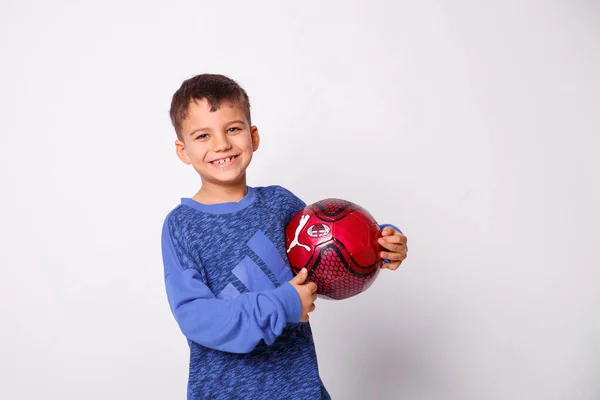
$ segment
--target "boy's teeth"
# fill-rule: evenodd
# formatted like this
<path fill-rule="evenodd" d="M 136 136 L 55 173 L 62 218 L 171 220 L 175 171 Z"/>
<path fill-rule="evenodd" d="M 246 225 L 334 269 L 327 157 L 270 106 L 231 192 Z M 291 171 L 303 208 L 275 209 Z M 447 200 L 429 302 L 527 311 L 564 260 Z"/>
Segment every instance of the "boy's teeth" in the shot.
<path fill-rule="evenodd" d="M 231 158 L 228 158 L 220 160 L 213 162 L 215 164 L 220 164 L 228 162 L 233 158 L 229 157 Z"/>

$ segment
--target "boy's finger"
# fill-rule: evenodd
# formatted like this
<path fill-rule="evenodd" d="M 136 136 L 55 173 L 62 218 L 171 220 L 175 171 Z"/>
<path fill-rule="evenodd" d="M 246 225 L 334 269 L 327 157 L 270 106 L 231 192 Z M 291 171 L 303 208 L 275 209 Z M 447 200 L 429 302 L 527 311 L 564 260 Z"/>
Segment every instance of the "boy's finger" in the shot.
<path fill-rule="evenodd" d="M 302 270 L 294 277 L 292 279 L 290 282 L 290 283 L 298 285 L 303 283 L 306 280 L 307 276 L 307 272 L 306 268 L 302 268 Z"/>
<path fill-rule="evenodd" d="M 398 268 L 402 262 L 403 261 L 400 261 L 396 262 L 383 264 L 381 268 L 384 269 L 388 269 L 393 271 L 397 269 L 399 269 Z"/>
<path fill-rule="evenodd" d="M 381 252 L 380 255 L 381 258 L 386 259 L 392 261 L 401 261 L 405 259 L 406 255 L 402 253 L 392 252 Z"/>
<path fill-rule="evenodd" d="M 385 240 L 380 240 L 379 242 L 381 246 L 390 251 L 395 252 L 401 252 L 403 251 L 405 247 L 403 245 L 399 244 L 394 244 L 387 242 L 383 241 Z"/>
<path fill-rule="evenodd" d="M 401 235 L 395 235 L 387 236 L 379 238 L 379 242 L 381 243 L 383 241 L 390 243 L 394 243 L 405 244 L 407 243 L 407 237 L 403 235 L 399 234 Z"/>
<path fill-rule="evenodd" d="M 317 285 L 313 282 L 309 282 L 306 286 L 308 286 L 311 291 L 311 293 L 316 293 L 317 289 Z"/>

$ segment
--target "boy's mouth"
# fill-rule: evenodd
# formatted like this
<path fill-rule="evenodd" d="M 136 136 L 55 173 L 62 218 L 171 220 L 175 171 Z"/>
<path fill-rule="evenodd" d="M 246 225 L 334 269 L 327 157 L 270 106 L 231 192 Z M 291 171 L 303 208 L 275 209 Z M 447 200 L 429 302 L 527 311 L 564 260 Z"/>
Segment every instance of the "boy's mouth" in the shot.
<path fill-rule="evenodd" d="M 225 158 L 217 160 L 211 161 L 210 163 L 214 165 L 220 165 L 228 163 L 232 161 L 236 158 L 237 158 L 237 154 L 236 156 L 232 156 Z"/>

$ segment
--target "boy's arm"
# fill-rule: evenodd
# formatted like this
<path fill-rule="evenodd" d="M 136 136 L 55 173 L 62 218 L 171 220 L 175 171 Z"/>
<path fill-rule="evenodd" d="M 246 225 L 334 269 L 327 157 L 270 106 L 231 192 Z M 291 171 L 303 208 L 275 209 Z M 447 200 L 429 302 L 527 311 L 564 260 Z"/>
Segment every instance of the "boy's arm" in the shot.
<path fill-rule="evenodd" d="M 194 268 L 184 268 L 177 256 L 171 235 L 168 230 L 168 218 L 163 227 L 162 236 L 162 248 L 166 289 L 169 302 L 173 314 L 186 338 L 209 348 L 236 353 L 246 353 L 251 351 L 262 338 L 269 345 L 281 334 L 284 327 L 288 322 L 299 322 L 301 314 L 301 303 L 297 291 L 289 282 L 269 291 L 244 293 L 231 300 L 218 299 L 202 281 L 199 272 Z"/>

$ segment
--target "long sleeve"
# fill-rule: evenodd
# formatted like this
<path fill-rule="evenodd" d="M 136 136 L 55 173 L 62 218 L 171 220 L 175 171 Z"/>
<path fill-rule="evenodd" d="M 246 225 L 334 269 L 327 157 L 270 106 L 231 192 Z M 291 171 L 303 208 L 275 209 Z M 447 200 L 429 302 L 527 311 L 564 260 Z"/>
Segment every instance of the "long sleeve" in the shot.
<path fill-rule="evenodd" d="M 168 217 L 162 229 L 162 249 L 166 290 L 171 310 L 183 334 L 190 340 L 210 348 L 235 353 L 246 353 L 252 351 L 261 339 L 270 345 L 281 333 L 287 322 L 299 322 L 301 309 L 299 297 L 295 289 L 290 283 L 286 283 L 275 289 L 261 292 L 246 292 L 230 300 L 218 299 L 203 282 L 197 269 L 189 265 L 183 265 L 177 255 L 168 226 Z"/>

